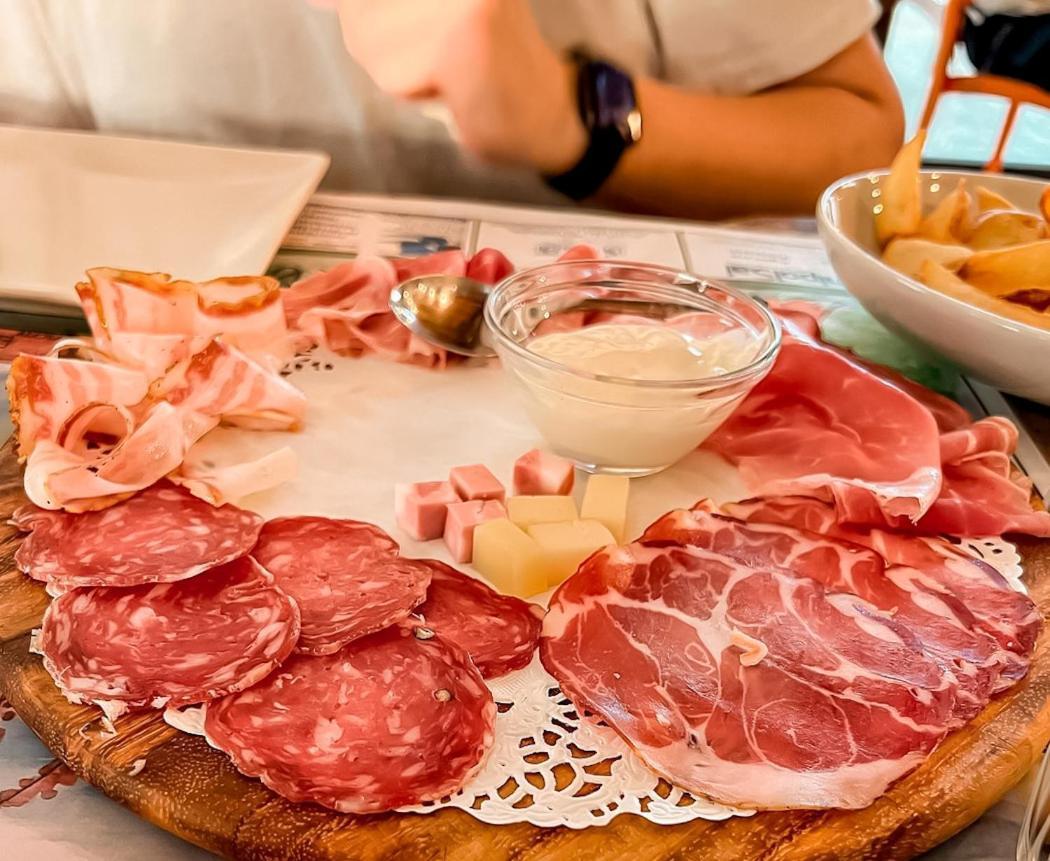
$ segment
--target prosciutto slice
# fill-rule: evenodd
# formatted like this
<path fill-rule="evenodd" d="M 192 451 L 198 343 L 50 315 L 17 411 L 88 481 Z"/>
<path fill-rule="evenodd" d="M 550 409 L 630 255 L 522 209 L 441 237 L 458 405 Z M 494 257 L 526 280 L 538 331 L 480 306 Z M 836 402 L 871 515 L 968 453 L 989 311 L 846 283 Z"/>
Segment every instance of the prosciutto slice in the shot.
<path fill-rule="evenodd" d="M 1004 418 L 989 418 L 974 423 L 959 405 L 885 368 L 866 362 L 818 340 L 815 319 L 802 309 L 781 309 L 784 331 L 782 350 L 771 372 L 752 391 L 726 423 L 703 444 L 738 465 L 745 482 L 757 496 L 806 496 L 834 504 L 838 519 L 851 523 L 912 531 L 923 534 L 994 535 L 1015 532 L 1050 536 L 1050 514 L 1031 510 L 1031 485 L 1013 471 L 1010 460 L 1017 441 L 1017 430 Z"/>
<path fill-rule="evenodd" d="M 931 412 L 913 398 L 835 349 L 821 343 L 789 321 L 785 321 L 782 348 L 773 369 L 750 393 L 730 418 L 703 445 L 737 464 L 746 483 L 756 494 L 770 496 L 798 494 L 818 496 L 846 508 L 862 505 L 894 517 L 918 520 L 931 506 L 941 490 L 940 453 L 937 426 Z"/>
<path fill-rule="evenodd" d="M 820 582 L 772 568 L 753 568 L 699 547 L 635 545 L 598 551 L 555 592 L 545 622 L 540 646 L 541 660 L 579 710 L 599 716 L 629 742 L 650 766 L 674 784 L 723 803 L 752 808 L 865 807 L 897 779 L 915 768 L 945 734 L 953 718 L 952 684 L 937 664 L 923 653 L 894 619 L 853 595 L 828 592 Z"/>
<path fill-rule="evenodd" d="M 431 274 L 466 275 L 492 285 L 513 273 L 513 266 L 503 253 L 485 247 L 468 259 L 461 251 L 453 249 L 415 258 L 404 258 L 390 261 L 374 257 L 362 257 L 300 280 L 285 291 L 284 304 L 288 324 L 313 342 L 341 355 L 356 356 L 366 353 L 375 353 L 395 360 L 443 369 L 449 360 L 446 352 L 416 337 L 396 319 L 389 307 L 390 292 L 397 284 L 410 278 Z M 560 259 L 592 258 L 597 254 L 588 246 L 576 246 Z"/>

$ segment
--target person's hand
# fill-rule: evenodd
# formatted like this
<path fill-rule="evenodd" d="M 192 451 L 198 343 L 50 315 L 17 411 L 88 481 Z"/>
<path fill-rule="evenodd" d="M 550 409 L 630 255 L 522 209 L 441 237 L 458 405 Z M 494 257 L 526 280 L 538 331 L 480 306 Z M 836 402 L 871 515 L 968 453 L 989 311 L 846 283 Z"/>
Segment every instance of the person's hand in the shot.
<path fill-rule="evenodd" d="M 462 145 L 484 158 L 531 167 L 543 173 L 558 173 L 572 166 L 585 148 L 586 136 L 575 104 L 575 69 L 545 42 L 526 0 L 340 0 L 338 5 L 344 40 L 350 53 L 385 92 L 407 99 L 442 99 L 455 120 Z"/>

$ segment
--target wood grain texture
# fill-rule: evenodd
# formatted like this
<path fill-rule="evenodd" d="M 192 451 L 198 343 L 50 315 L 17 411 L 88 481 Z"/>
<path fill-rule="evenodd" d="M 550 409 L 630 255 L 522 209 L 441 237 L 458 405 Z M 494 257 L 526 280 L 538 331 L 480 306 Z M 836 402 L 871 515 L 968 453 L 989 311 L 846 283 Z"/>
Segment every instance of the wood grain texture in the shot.
<path fill-rule="evenodd" d="M 29 631 L 38 625 L 47 600 L 42 588 L 14 570 L 13 553 L 18 541 L 10 526 L 0 527 L 0 689 L 27 725 L 76 773 L 151 822 L 217 854 L 255 861 L 434 861 L 589 861 L 593 859 L 635 861 L 836 861 L 840 859 L 909 859 L 947 839 L 977 818 L 1021 779 L 1050 739 L 1050 635 L 1042 632 L 1028 679 L 988 707 L 973 723 L 949 737 L 925 764 L 866 810 L 847 812 L 774 812 L 717 823 L 701 822 L 662 827 L 633 816 L 621 816 L 607 826 L 583 830 L 541 829 L 525 824 L 490 827 L 455 809 L 428 815 L 340 815 L 318 807 L 288 803 L 257 782 L 237 774 L 227 758 L 198 738 L 182 734 L 165 725 L 157 712 L 124 716 L 116 736 L 106 733 L 96 710 L 67 703 L 29 648 Z M 1022 543 L 1030 592 L 1046 618 L 1050 613 L 1050 542 Z M 0 514 L 3 518 L 24 501 L 17 467 L 8 444 L 0 453 Z"/>

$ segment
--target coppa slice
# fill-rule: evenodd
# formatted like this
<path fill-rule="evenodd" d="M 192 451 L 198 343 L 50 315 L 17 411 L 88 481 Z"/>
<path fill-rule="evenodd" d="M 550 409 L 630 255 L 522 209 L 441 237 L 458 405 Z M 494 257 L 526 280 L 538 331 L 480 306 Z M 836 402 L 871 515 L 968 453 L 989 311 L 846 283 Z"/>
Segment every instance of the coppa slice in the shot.
<path fill-rule="evenodd" d="M 876 528 L 839 524 L 835 518 L 835 510 L 819 501 L 801 497 L 759 499 L 730 504 L 726 507 L 733 515 L 751 521 L 814 528 L 831 536 L 872 548 L 893 564 L 887 571 L 908 590 L 922 595 L 924 604 L 939 602 L 957 616 L 968 630 L 987 635 L 996 641 L 1006 655 L 1002 683 L 995 688 L 1001 690 L 1025 675 L 1042 622 L 1041 614 L 1029 597 L 1012 588 L 996 570 L 984 562 L 959 552 L 954 546 L 941 538 L 909 535 Z"/>
<path fill-rule="evenodd" d="M 291 653 L 299 631 L 299 612 L 293 601 L 275 585 L 271 576 L 249 557 L 243 557 L 197 577 L 177 583 L 118 588 L 77 589 L 60 595 L 46 610 L 39 639 L 45 666 L 70 701 L 97 704 L 113 717 L 130 707 L 180 707 L 244 689 L 265 677 Z"/>
<path fill-rule="evenodd" d="M 295 655 L 260 685 L 208 705 L 203 728 L 210 743 L 229 754 L 237 768 L 293 802 L 311 801 L 342 812 L 365 813 L 382 811 L 442 797 L 459 789 L 480 767 L 492 743 L 496 706 L 477 669 L 462 650 L 426 629 L 402 623 L 352 643 L 333 655 L 322 656 Z"/>
<path fill-rule="evenodd" d="M 815 580 L 747 566 L 697 547 L 651 547 L 635 544 L 597 552 L 554 594 L 545 622 L 539 651 L 544 664 L 579 709 L 598 715 L 623 736 L 656 771 L 684 789 L 736 806 L 758 808 L 860 808 L 872 802 L 890 783 L 912 770 L 946 733 L 952 707 L 941 671 L 906 641 L 907 630 L 853 595 L 827 593 Z"/>
<path fill-rule="evenodd" d="M 776 566 L 819 581 L 829 590 L 852 592 L 906 624 L 927 655 L 931 656 L 958 685 L 952 725 L 961 725 L 976 715 L 994 693 L 1010 686 L 1017 677 L 1018 657 L 973 623 L 973 613 L 981 613 L 980 595 L 971 609 L 942 595 L 943 589 L 928 589 L 930 577 L 911 567 L 891 565 L 876 550 L 861 544 L 776 523 L 745 522 L 709 510 L 705 501 L 690 511 L 672 511 L 651 525 L 642 538 L 644 542 L 667 541 L 709 548 L 753 567 Z M 920 563 L 920 553 L 925 547 L 926 567 L 942 570 L 949 560 L 931 550 L 921 537 L 899 536 L 899 541 L 916 545 L 917 549 L 899 547 L 896 556 Z M 958 558 L 961 570 L 973 568 L 971 561 Z"/>
<path fill-rule="evenodd" d="M 30 531 L 15 554 L 16 565 L 25 573 L 60 590 L 89 586 L 125 586 L 180 581 L 244 555 L 256 544 L 263 518 L 228 504 L 217 508 L 166 482 L 161 482 L 105 510 L 81 513 L 70 513 L 23 506 L 12 517 L 17 528 Z"/>
<path fill-rule="evenodd" d="M 512 596 L 499 594 L 478 579 L 466 575 L 436 560 L 427 560 L 432 575 L 426 601 L 415 610 L 427 627 L 457 644 L 466 651 L 485 678 L 497 677 L 528 665 L 534 653 L 539 639 L 543 614 L 541 607 Z"/>
<path fill-rule="evenodd" d="M 302 615 L 302 631 L 297 650 L 317 655 L 330 654 L 357 638 L 381 629 L 406 618 L 414 608 L 424 600 L 432 569 L 427 564 L 397 556 L 398 544 L 379 527 L 358 521 L 305 516 L 274 519 L 265 523 L 252 555 L 275 576 L 277 582 L 299 605 Z"/>

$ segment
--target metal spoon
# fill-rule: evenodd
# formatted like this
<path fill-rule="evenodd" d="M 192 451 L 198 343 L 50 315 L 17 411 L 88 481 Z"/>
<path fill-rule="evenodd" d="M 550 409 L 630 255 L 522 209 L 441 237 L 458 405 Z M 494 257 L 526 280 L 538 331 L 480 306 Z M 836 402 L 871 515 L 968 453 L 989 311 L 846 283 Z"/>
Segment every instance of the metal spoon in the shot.
<path fill-rule="evenodd" d="M 415 277 L 402 282 L 392 290 L 389 301 L 391 309 L 399 321 L 417 336 L 437 346 L 458 354 L 477 357 L 491 357 L 496 353 L 484 343 L 482 322 L 484 305 L 492 287 L 469 277 L 434 274 Z"/>
<path fill-rule="evenodd" d="M 493 287 L 468 277 L 434 274 L 415 277 L 402 282 L 392 290 L 389 302 L 391 309 L 399 321 L 420 338 L 454 353 L 476 357 L 492 357 L 496 352 L 488 345 L 483 320 L 484 304 Z M 570 306 L 558 309 L 558 313 L 587 310 L 637 314 L 659 319 L 697 309 L 689 306 L 624 299 L 588 298 Z M 589 287 L 601 288 L 603 284 L 599 281 L 588 283 Z"/>

